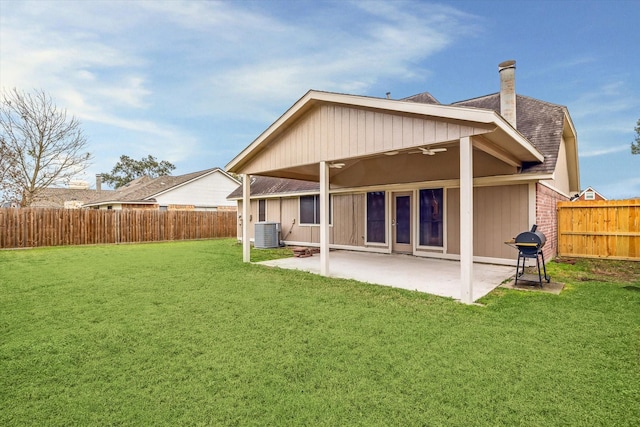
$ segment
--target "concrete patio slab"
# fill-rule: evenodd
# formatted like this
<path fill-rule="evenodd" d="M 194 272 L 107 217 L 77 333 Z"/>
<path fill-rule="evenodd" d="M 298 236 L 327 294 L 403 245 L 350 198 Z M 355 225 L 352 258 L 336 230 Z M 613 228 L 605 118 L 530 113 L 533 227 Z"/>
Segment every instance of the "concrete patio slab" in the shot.
<path fill-rule="evenodd" d="M 363 282 L 417 291 L 460 300 L 461 291 L 460 272 L 460 262 L 417 257 L 411 255 L 370 253 L 339 250 L 329 252 L 329 275 L 333 277 L 357 280 Z M 504 281 L 515 274 L 514 267 L 508 266 L 473 263 L 473 301 L 485 296 Z M 320 255 L 316 254 L 310 257 L 302 258 L 295 257 L 261 262 L 257 264 L 288 269 L 295 269 L 320 274 Z"/>

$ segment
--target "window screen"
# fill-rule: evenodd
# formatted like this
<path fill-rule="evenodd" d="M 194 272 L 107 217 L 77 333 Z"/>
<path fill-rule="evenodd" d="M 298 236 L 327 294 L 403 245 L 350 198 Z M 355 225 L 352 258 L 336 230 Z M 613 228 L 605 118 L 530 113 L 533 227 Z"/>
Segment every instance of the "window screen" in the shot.
<path fill-rule="evenodd" d="M 422 246 L 443 246 L 443 189 L 426 189 L 420 190 L 420 203 L 419 244 Z"/>
<path fill-rule="evenodd" d="M 367 192 L 367 242 L 380 243 L 386 243 L 385 208 L 385 192 L 379 191 L 381 192 Z"/>
<path fill-rule="evenodd" d="M 300 196 L 300 224 L 320 224 L 320 199 L 319 195 L 315 195 L 311 196 Z M 329 224 L 333 223 L 332 222 L 332 204 L 331 197 L 329 197 Z"/>

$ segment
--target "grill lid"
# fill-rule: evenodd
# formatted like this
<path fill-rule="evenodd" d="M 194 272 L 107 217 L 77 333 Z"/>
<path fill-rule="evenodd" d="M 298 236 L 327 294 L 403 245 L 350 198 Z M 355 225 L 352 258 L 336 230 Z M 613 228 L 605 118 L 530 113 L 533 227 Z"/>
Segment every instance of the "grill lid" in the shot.
<path fill-rule="evenodd" d="M 526 231 L 521 233 L 515 238 L 515 242 L 516 246 L 525 248 L 524 247 L 540 249 L 546 244 L 546 239 L 545 235 L 537 230 L 537 225 L 533 225 L 531 231 Z"/>

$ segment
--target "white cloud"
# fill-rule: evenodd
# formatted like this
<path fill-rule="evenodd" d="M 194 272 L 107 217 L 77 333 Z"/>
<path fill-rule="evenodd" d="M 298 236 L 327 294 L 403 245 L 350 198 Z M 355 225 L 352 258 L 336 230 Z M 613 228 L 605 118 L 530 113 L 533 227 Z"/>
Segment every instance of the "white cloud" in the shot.
<path fill-rule="evenodd" d="M 629 90 L 627 82 L 620 80 L 605 82 L 591 92 L 585 92 L 578 98 L 571 103 L 571 114 L 574 119 L 578 119 L 590 117 L 601 117 L 612 115 L 631 110 L 637 107 L 640 103 L 632 94 Z"/>
<path fill-rule="evenodd" d="M 599 149 L 593 149 L 585 151 L 584 150 L 580 152 L 580 157 L 593 157 L 610 154 L 617 153 L 625 151 L 630 151 L 630 145 L 629 144 L 625 145 L 619 145 L 612 147 L 605 148 Z"/>
<path fill-rule="evenodd" d="M 618 199 L 635 198 L 640 197 L 640 176 L 626 179 L 619 180 L 609 184 L 602 185 L 601 188 L 597 189 L 600 193 L 604 195 L 609 199 Z"/>
<path fill-rule="evenodd" d="M 419 61 L 445 48 L 458 38 L 474 32 L 473 17 L 448 7 L 416 2 L 350 2 L 330 4 L 301 3 L 307 10 L 302 19 L 292 20 L 285 7 L 272 8 L 264 3 L 164 1 L 122 3 L 92 1 L 88 2 L 66 2 L 64 7 L 55 2 L 26 2 L 3 20 L 2 40 L 3 71 L 2 84 L 14 86 L 42 86 L 58 97 L 71 90 L 83 92 L 84 104 L 101 105 L 109 109 L 147 107 L 154 96 L 166 96 L 159 92 L 174 93 L 172 101 L 182 108 L 188 101 L 192 108 L 207 108 L 208 112 L 233 114 L 250 109 L 259 100 L 263 108 L 280 110 L 281 105 L 299 97 L 311 88 L 348 92 L 365 93 L 380 78 L 410 79 L 428 73 L 416 66 Z M 208 84 L 192 77 L 210 69 Z M 223 102 L 206 103 L 198 100 L 198 96 Z M 24 27 L 26 20 L 38 22 L 37 26 Z M 158 63 L 162 55 L 170 58 Z"/>
<path fill-rule="evenodd" d="M 456 40 L 477 30 L 470 15 L 465 15 L 450 8 L 419 3 L 381 2 L 353 2 L 331 11 L 332 15 L 319 14 L 317 18 L 307 16 L 298 22 L 271 19 L 272 28 L 265 31 L 258 45 L 252 36 L 234 46 L 241 52 L 246 51 L 257 54 L 251 56 L 252 61 L 242 62 L 235 66 L 224 66 L 210 74 L 211 91 L 219 102 L 209 107 L 218 113 L 225 114 L 245 113 L 262 121 L 282 112 L 282 106 L 289 105 L 310 89 L 366 94 L 377 81 L 388 77 L 400 81 L 427 75 L 427 71 L 416 65 L 427 57 L 448 47 Z M 264 55 L 254 51 L 257 46 L 269 55 Z"/>
<path fill-rule="evenodd" d="M 35 1 L 16 2 L 0 16 L 0 87 L 42 88 L 51 94 L 59 105 L 81 119 L 94 134 L 97 168 L 106 171 L 105 159 L 125 153 L 135 156 L 151 153 L 174 162 L 194 156 L 219 135 L 196 136 L 187 123 L 195 118 L 210 116 L 269 123 L 309 89 L 366 94 L 381 80 L 405 81 L 424 78 L 430 73 L 420 65 L 426 58 L 449 47 L 462 37 L 475 34 L 477 18 L 448 7 L 418 2 L 357 2 L 323 3 L 215 2 L 172 1 L 117 2 L 96 0 L 59 2 Z"/>

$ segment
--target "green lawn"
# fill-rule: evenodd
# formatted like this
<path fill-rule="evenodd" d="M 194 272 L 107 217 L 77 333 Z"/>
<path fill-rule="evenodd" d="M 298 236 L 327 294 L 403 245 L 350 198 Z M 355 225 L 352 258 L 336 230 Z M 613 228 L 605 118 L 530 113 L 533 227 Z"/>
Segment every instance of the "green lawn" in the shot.
<path fill-rule="evenodd" d="M 419 293 L 242 263 L 241 248 L 233 239 L 191 242 L 0 251 L 0 425 L 302 425 L 559 426 L 635 426 L 640 424 L 640 263 L 548 263 L 552 278 L 568 283 L 561 296 L 538 293 L 498 289 L 473 306 Z M 278 256 L 278 251 L 253 251 L 253 259 Z"/>

